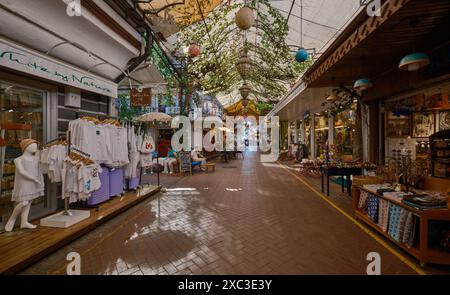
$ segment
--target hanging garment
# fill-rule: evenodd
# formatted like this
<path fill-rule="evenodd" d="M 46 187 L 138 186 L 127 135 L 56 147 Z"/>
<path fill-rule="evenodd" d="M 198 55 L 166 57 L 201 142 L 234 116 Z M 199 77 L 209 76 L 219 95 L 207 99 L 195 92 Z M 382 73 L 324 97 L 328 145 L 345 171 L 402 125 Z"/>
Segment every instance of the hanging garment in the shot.
<path fill-rule="evenodd" d="M 62 182 L 62 167 L 64 159 L 67 157 L 67 146 L 63 145 L 55 145 L 50 147 L 50 150 L 48 156 L 48 175 L 52 183 L 55 183 Z"/>
<path fill-rule="evenodd" d="M 99 164 L 84 165 L 82 162 L 74 161 L 69 157 L 64 160 L 62 174 L 63 177 L 62 184 L 63 199 L 69 198 L 69 203 L 73 203 L 86 200 L 90 197 L 92 193 L 101 187 L 100 174 L 103 171 Z"/>
<path fill-rule="evenodd" d="M 388 228 L 389 212 L 390 202 L 386 201 L 388 200 L 380 199 L 379 202 L 379 217 L 378 224 L 384 232 L 386 232 Z"/>
<path fill-rule="evenodd" d="M 368 207 L 367 212 L 368 210 L 368 216 L 372 222 L 373 221 L 374 223 L 378 223 L 378 212 L 379 202 L 379 198 L 373 195 L 369 194 L 368 201 Z"/>
<path fill-rule="evenodd" d="M 138 173 L 137 174 L 138 169 L 137 168 L 139 164 L 140 160 L 140 154 L 138 150 L 138 145 L 137 147 L 138 142 L 134 126 L 132 126 L 127 128 L 128 138 L 128 151 L 129 163 L 126 167 L 125 172 L 125 179 L 129 179 L 137 177 Z"/>
<path fill-rule="evenodd" d="M 40 167 L 43 174 L 47 174 L 48 172 L 49 161 L 48 159 L 50 150 L 49 148 L 45 148 L 40 152 L 39 159 Z"/>

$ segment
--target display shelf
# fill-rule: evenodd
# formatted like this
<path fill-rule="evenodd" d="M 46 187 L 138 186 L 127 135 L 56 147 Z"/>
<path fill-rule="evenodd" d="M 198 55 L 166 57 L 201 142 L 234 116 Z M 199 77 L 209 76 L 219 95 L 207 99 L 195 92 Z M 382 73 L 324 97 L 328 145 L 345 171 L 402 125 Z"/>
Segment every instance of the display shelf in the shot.
<path fill-rule="evenodd" d="M 414 247 L 409 247 L 403 243 L 398 242 L 394 239 L 388 233 L 384 231 L 375 223 L 362 212 L 358 210 L 354 212 L 357 218 L 358 219 L 364 221 L 365 223 L 369 225 L 380 233 L 386 238 L 413 256 L 417 259 L 420 259 L 420 250 L 418 245 L 412 246 Z"/>
<path fill-rule="evenodd" d="M 419 260 L 421 267 L 425 266 L 425 263 L 433 263 L 450 265 L 450 253 L 438 248 L 433 248 L 429 247 L 428 238 L 429 220 L 450 222 L 450 212 L 449 207 L 445 209 L 432 209 L 426 210 L 414 208 L 407 205 L 398 200 L 387 198 L 382 195 L 367 189 L 361 186 L 354 185 L 352 188 L 352 205 L 354 212 L 356 218 L 369 226 L 379 233 L 384 237 L 414 257 Z M 419 219 L 418 224 L 420 232 L 418 237 L 419 243 L 418 245 L 410 248 L 403 243 L 398 242 L 391 237 L 387 232 L 385 232 L 364 213 L 358 208 L 359 199 L 361 191 L 365 191 L 381 199 L 383 199 L 404 209 L 414 214 Z M 440 190 L 443 180 L 432 180 L 435 186 L 433 189 Z M 446 183 L 443 187 L 449 188 L 450 186 Z"/>

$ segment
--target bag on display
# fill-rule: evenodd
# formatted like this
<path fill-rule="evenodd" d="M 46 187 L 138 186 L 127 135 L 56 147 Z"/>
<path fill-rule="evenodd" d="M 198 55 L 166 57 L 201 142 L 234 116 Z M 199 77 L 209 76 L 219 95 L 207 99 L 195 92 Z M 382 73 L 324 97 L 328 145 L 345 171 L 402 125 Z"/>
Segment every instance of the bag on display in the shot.
<path fill-rule="evenodd" d="M 145 135 L 145 137 L 143 141 L 141 149 L 141 153 L 148 154 L 149 154 L 155 151 L 155 146 L 153 138 L 149 135 Z"/>

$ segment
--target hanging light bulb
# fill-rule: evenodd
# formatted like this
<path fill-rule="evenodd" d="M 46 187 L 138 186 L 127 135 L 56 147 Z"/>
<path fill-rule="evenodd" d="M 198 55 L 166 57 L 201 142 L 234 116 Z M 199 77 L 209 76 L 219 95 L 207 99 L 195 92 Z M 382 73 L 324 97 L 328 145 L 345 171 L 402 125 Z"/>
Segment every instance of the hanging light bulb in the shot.
<path fill-rule="evenodd" d="M 354 87 L 355 90 L 363 91 L 368 89 L 372 87 L 373 85 L 373 84 L 370 79 L 364 78 L 362 79 L 360 79 L 355 82 Z"/>
<path fill-rule="evenodd" d="M 401 62 L 400 60 L 399 68 L 402 70 L 412 71 L 416 71 L 430 64 L 430 59 L 428 55 L 424 53 L 414 53 L 406 56 L 402 58 Z"/>
<path fill-rule="evenodd" d="M 235 18 L 235 22 L 238 28 L 242 30 L 247 30 L 253 26 L 255 22 L 255 18 L 252 9 L 246 6 L 244 6 L 236 13 Z"/>
<path fill-rule="evenodd" d="M 300 63 L 305 62 L 308 58 L 308 53 L 306 49 L 302 48 L 301 48 L 296 52 L 295 56 L 295 60 Z"/>

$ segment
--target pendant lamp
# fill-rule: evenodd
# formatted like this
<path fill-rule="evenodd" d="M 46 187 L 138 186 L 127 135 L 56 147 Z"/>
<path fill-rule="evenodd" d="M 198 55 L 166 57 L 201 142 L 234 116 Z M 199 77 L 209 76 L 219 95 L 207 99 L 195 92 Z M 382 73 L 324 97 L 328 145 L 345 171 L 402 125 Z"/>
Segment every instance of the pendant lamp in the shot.
<path fill-rule="evenodd" d="M 364 78 L 356 81 L 354 85 L 354 89 L 362 91 L 366 90 L 372 87 L 373 85 L 373 84 L 370 79 Z"/>
<path fill-rule="evenodd" d="M 193 58 L 199 56 L 201 52 L 200 51 L 200 47 L 194 42 L 192 42 L 189 47 L 188 50 L 188 52 L 189 56 Z"/>
<path fill-rule="evenodd" d="M 401 62 L 400 60 L 399 68 L 402 70 L 412 71 L 416 71 L 430 64 L 430 59 L 428 55 L 424 53 L 414 53 L 406 56 L 402 58 Z"/>
<path fill-rule="evenodd" d="M 308 58 L 308 53 L 306 49 L 302 48 L 301 48 L 296 52 L 295 56 L 295 60 L 300 63 L 305 62 Z"/>
<path fill-rule="evenodd" d="M 242 30 L 247 30 L 251 28 L 254 24 L 255 22 L 255 18 L 252 9 L 246 6 L 244 6 L 236 13 L 235 18 L 235 22 L 238 28 Z"/>
<path fill-rule="evenodd" d="M 246 51 L 244 50 L 241 55 L 237 63 L 236 62 L 236 67 L 238 72 L 242 78 L 243 80 L 247 80 L 251 73 L 253 65 L 253 62 L 251 58 L 249 57 L 248 56 Z"/>
<path fill-rule="evenodd" d="M 251 89 L 245 81 L 242 86 L 239 89 L 241 95 L 243 99 L 247 99 L 251 91 Z"/>

